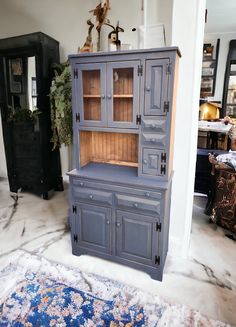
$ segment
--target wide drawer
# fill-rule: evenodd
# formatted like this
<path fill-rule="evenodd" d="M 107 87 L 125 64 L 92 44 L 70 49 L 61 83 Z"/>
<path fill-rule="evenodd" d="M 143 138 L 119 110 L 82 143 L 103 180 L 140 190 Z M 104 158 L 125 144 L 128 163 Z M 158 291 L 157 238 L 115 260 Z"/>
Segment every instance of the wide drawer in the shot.
<path fill-rule="evenodd" d="M 155 199 L 160 200 L 162 196 L 162 192 L 153 191 L 149 189 L 142 189 L 130 188 L 116 185 L 106 184 L 95 182 L 89 181 L 82 179 L 77 178 L 73 178 L 73 188 L 74 190 L 79 189 L 84 190 L 82 189 L 89 188 L 96 189 L 104 191 L 112 192 L 112 191 L 116 192 L 132 194 L 132 195 L 137 196 L 143 197 L 149 199 Z"/>
<path fill-rule="evenodd" d="M 160 215 L 161 209 L 161 201 L 155 200 L 150 200 L 142 198 L 136 197 L 120 194 L 115 194 L 115 202 L 117 207 L 126 208 L 127 208 L 140 211 L 140 210 L 152 212 L 156 213 Z"/>
<path fill-rule="evenodd" d="M 107 192 L 98 190 L 94 190 L 89 188 L 82 188 L 74 187 L 73 190 L 74 191 L 73 194 L 75 199 L 79 201 L 84 201 L 88 202 L 92 204 L 93 203 L 101 204 L 112 205 L 112 192 Z"/>
<path fill-rule="evenodd" d="M 166 145 L 166 135 L 161 134 L 147 133 L 142 133 L 142 143 L 147 145 L 151 145 L 161 147 L 165 147 Z"/>

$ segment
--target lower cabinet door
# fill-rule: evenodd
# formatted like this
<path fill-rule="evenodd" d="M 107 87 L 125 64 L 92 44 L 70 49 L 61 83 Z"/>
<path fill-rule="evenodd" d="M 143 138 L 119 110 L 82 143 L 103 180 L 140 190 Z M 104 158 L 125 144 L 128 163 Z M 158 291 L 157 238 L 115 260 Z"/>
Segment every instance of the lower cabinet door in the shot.
<path fill-rule="evenodd" d="M 155 266 L 155 259 L 158 254 L 158 231 L 156 231 L 156 226 L 158 221 L 152 217 L 142 215 L 134 213 L 122 211 L 118 210 L 116 214 L 116 256 L 147 265 Z"/>
<path fill-rule="evenodd" d="M 77 221 L 77 227 L 76 227 L 78 234 L 78 245 L 95 251 L 107 253 L 111 253 L 111 208 L 105 208 L 87 204 L 78 204 Z"/>

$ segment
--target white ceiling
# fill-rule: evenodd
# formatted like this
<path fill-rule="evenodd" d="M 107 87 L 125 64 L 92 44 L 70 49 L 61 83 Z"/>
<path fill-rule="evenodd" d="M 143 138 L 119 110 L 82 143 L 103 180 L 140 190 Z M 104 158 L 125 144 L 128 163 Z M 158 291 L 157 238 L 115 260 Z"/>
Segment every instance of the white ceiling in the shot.
<path fill-rule="evenodd" d="M 236 32 L 236 0 L 206 0 L 207 16 L 207 22 L 205 25 L 205 33 L 218 33 Z"/>

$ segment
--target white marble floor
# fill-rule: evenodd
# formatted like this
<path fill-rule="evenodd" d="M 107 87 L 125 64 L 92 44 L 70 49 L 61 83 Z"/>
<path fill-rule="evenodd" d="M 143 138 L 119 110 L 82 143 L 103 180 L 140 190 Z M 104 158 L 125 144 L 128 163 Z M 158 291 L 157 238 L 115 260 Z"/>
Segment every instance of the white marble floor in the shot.
<path fill-rule="evenodd" d="M 83 271 L 96 273 L 139 288 L 145 291 L 161 296 L 170 302 L 177 303 L 182 303 L 200 311 L 212 318 L 226 322 L 232 325 L 236 324 L 236 260 L 235 249 L 236 243 L 225 236 L 224 231 L 220 228 L 208 223 L 208 217 L 203 214 L 204 198 L 195 197 L 191 241 L 188 259 L 168 257 L 165 267 L 163 281 L 159 282 L 151 279 L 146 273 L 97 258 L 86 256 L 76 257 L 71 254 L 71 248 L 68 223 L 68 206 L 67 193 L 68 185 L 65 181 L 65 191 L 55 193 L 51 199 L 47 201 L 43 200 L 39 197 L 29 193 L 20 193 L 17 198 L 9 193 L 8 180 L 0 179 L 0 267 L 6 262 L 9 255 L 20 249 L 43 257 L 47 259 L 78 268 Z"/>

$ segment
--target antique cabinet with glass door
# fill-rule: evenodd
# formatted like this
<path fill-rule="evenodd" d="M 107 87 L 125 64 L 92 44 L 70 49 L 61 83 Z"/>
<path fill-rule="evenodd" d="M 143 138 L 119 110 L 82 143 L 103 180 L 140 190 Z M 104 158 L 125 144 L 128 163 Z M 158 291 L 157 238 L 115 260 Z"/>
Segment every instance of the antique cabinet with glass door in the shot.
<path fill-rule="evenodd" d="M 149 272 L 154 279 L 161 279 L 167 250 L 173 149 L 174 113 L 174 94 L 176 71 L 179 54 L 177 47 L 161 49 L 90 53 L 71 55 L 70 60 L 72 71 L 72 83 L 74 151 L 74 169 L 68 173 L 70 180 L 70 215 L 72 248 L 73 254 L 91 254 Z"/>

